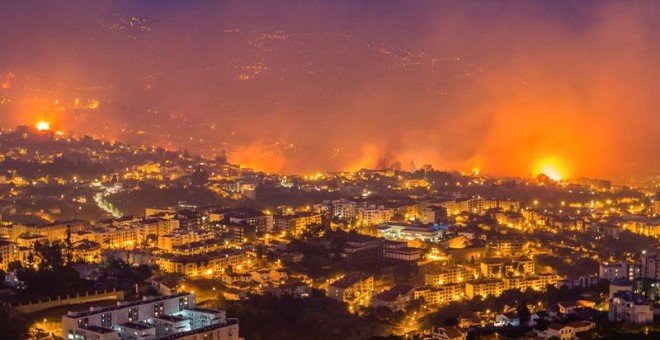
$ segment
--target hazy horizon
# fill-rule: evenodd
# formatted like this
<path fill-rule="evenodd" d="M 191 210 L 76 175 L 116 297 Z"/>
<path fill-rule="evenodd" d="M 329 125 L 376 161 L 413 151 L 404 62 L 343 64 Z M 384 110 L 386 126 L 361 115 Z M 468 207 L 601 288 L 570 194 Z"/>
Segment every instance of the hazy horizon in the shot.
<path fill-rule="evenodd" d="M 131 1 L 107 2 L 73 1 L 25 1 L 6 4 L 0 22 L 0 125 L 33 125 L 40 120 L 50 121 L 53 129 L 131 143 L 189 150 L 210 157 L 229 151 L 229 161 L 269 171 L 304 174 L 326 171 L 387 167 L 399 161 L 405 169 L 428 163 L 439 169 L 468 171 L 476 166 L 490 175 L 523 176 L 553 170 L 565 177 L 616 177 L 651 174 L 660 170 L 658 110 L 660 99 L 654 92 L 659 86 L 660 4 L 649 2 L 579 1 L 555 2 L 537 1 L 450 1 L 428 2 L 394 1 L 225 1 L 219 2 Z"/>

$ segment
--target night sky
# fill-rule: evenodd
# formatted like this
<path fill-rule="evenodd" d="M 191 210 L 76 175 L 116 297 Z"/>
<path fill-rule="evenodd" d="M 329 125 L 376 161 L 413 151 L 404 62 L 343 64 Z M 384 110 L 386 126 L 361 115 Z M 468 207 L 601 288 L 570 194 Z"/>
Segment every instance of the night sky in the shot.
<path fill-rule="evenodd" d="M 405 170 L 430 163 L 437 169 L 469 170 L 477 166 L 489 174 L 526 176 L 554 167 L 565 176 L 617 177 L 650 174 L 660 169 L 660 1 L 422 1 L 153 1 L 16 1 L 0 4 L 0 124 L 6 128 L 48 120 L 55 130 L 138 144 L 161 146 L 214 156 L 227 150 L 230 161 L 266 170 L 306 174 L 326 170 L 354 170 L 364 167 L 387 167 L 399 162 Z"/>

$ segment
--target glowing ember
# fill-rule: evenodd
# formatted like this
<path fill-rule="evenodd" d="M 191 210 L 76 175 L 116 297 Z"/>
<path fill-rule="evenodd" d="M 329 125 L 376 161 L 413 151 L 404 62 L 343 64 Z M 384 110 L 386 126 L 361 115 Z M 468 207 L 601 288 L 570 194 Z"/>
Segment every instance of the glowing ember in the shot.
<path fill-rule="evenodd" d="M 50 130 L 50 123 L 46 121 L 39 121 L 35 126 L 38 131 L 46 131 Z"/>
<path fill-rule="evenodd" d="M 542 161 L 537 163 L 536 170 L 536 174 L 543 174 L 547 176 L 551 179 L 555 181 L 559 181 L 565 178 L 565 173 L 564 169 L 561 165 L 561 162 L 555 159 L 545 159 Z"/>
<path fill-rule="evenodd" d="M 560 170 L 555 166 L 553 165 L 548 165 L 543 168 L 542 167 L 541 173 L 545 174 L 546 175 L 551 179 L 556 181 L 560 181 L 563 177 Z"/>

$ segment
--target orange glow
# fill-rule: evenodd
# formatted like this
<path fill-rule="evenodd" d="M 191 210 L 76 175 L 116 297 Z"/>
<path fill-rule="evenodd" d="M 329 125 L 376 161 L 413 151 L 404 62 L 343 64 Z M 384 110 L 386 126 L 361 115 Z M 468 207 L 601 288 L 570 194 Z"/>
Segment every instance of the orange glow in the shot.
<path fill-rule="evenodd" d="M 38 131 L 46 131 L 50 130 L 50 122 L 46 121 L 38 121 L 35 126 Z"/>
<path fill-rule="evenodd" d="M 563 165 L 561 161 L 555 158 L 547 158 L 541 160 L 536 163 L 534 174 L 536 175 L 540 174 L 544 174 L 553 180 L 558 181 L 566 178 L 566 169 Z"/>

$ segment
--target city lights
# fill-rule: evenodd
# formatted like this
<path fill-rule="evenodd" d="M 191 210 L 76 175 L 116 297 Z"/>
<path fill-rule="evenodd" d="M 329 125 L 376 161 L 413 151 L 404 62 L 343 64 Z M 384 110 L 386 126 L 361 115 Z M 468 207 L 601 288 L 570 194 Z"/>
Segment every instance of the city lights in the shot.
<path fill-rule="evenodd" d="M 450 2 L 393 0 L 389 1 L 332 1 L 206 2 L 122 1 L 110 6 L 87 1 L 44 2 L 4 1 L 0 30 L 0 190 L 0 339 L 213 339 L 392 339 L 421 340 L 526 338 L 533 339 L 659 338 L 660 270 L 660 105 L 658 67 L 660 28 L 660 1 L 640 1 L 631 6 L 615 1 Z"/>

